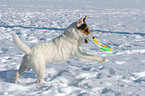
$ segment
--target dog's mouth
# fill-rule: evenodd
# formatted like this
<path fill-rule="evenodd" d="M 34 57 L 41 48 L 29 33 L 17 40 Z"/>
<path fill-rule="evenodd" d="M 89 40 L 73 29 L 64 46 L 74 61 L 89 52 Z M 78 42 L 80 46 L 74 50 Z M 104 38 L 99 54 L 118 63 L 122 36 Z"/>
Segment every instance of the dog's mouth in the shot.
<path fill-rule="evenodd" d="M 89 43 L 87 37 L 84 39 L 85 43 Z M 94 39 L 96 37 L 93 36 L 90 38 Z"/>
<path fill-rule="evenodd" d="M 88 41 L 85 37 L 85 43 L 88 43 Z"/>

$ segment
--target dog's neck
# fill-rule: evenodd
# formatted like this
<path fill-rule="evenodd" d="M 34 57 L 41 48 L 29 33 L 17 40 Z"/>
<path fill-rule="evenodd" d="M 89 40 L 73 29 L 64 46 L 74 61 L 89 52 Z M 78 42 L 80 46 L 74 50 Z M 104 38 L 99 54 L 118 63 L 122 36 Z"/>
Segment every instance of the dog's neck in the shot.
<path fill-rule="evenodd" d="M 79 40 L 77 38 L 73 37 L 72 38 L 68 37 L 63 34 L 62 33 L 62 38 L 66 39 L 68 42 L 73 43 L 73 44 L 78 42 Z"/>
<path fill-rule="evenodd" d="M 62 34 L 57 38 L 53 39 L 53 41 L 58 42 L 62 40 L 65 40 L 64 44 L 66 42 L 68 42 L 74 45 L 77 44 L 81 45 L 80 38 L 79 34 L 77 33 L 79 33 L 77 29 L 77 25 L 76 27 L 77 22 L 72 23 L 69 27 L 66 28 L 66 29 L 63 34 Z"/>
<path fill-rule="evenodd" d="M 63 36 L 69 39 L 75 40 L 79 41 L 80 37 L 78 33 L 79 33 L 77 28 L 77 24 L 76 26 L 77 22 L 75 22 L 73 23 L 69 26 L 68 26 L 64 32 Z"/>

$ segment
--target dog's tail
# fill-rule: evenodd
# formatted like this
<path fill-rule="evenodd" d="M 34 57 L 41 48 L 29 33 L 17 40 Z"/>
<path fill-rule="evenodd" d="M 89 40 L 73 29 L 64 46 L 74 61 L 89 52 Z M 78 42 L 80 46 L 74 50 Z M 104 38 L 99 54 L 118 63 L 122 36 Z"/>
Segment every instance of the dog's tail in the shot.
<path fill-rule="evenodd" d="M 31 53 L 31 49 L 20 40 L 17 34 L 13 34 L 13 38 L 14 42 L 18 47 L 18 48 L 24 52 L 24 53 L 29 54 Z"/>

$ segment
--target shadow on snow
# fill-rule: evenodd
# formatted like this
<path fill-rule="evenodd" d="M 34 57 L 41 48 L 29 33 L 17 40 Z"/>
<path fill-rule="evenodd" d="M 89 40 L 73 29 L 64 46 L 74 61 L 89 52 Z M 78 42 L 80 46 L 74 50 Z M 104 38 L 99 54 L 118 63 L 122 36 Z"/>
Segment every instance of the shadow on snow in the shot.
<path fill-rule="evenodd" d="M 66 29 L 64 28 L 54 28 L 40 27 L 28 27 L 30 26 L 26 27 L 28 26 L 16 25 L 0 25 L 0 27 L 9 28 L 13 28 L 17 27 L 27 29 L 37 29 L 50 30 L 58 30 L 63 31 Z M 89 30 L 92 32 L 96 32 L 94 31 L 105 33 L 109 33 L 120 34 L 133 35 L 139 35 L 144 36 L 145 34 L 145 33 L 141 33 L 135 32 L 136 33 L 124 32 L 119 32 L 111 31 L 97 30 Z"/>
<path fill-rule="evenodd" d="M 4 82 L 14 83 L 13 82 L 15 74 L 18 70 L 7 70 L 5 71 L 0 71 L 0 80 Z M 30 78 L 28 77 L 32 78 L 36 78 L 37 79 L 34 73 L 30 72 L 32 73 L 25 72 L 23 73 L 22 73 L 20 77 L 22 76 L 24 78 Z"/>

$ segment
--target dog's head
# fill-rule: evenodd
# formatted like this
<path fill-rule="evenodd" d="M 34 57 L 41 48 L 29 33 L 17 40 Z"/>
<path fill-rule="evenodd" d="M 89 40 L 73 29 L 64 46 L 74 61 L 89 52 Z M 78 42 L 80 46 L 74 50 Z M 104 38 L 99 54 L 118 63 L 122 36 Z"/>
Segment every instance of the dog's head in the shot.
<path fill-rule="evenodd" d="M 85 38 L 90 38 L 90 39 L 94 38 L 90 32 L 90 28 L 89 27 L 86 23 L 85 21 L 86 21 L 87 16 L 83 17 L 85 18 L 82 18 L 76 22 L 75 22 L 68 27 L 64 33 L 66 35 L 69 37 L 77 39 L 79 42 L 85 44 L 83 43 L 88 43 L 88 40 Z"/>

